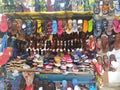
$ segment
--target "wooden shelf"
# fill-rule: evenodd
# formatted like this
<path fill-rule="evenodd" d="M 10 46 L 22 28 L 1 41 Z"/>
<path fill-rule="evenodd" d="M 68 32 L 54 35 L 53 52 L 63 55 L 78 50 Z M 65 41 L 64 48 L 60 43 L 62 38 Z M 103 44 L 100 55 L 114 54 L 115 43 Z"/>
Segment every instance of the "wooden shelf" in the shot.
<path fill-rule="evenodd" d="M 29 18 L 34 19 L 39 19 L 43 20 L 58 19 L 71 18 L 75 18 L 75 17 L 79 18 L 80 17 L 81 18 L 87 16 L 88 17 L 92 17 L 93 13 L 93 12 L 88 11 L 84 12 L 72 11 L 59 11 L 55 12 L 18 12 L 10 13 L 6 13 L 4 14 L 8 16 L 8 18 L 11 17 L 17 19 L 31 19 Z"/>

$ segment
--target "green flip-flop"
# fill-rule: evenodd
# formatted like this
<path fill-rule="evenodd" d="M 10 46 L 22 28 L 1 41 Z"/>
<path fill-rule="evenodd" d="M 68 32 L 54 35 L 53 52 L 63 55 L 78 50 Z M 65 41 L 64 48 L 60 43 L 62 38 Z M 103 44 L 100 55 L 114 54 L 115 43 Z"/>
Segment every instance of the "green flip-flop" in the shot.
<path fill-rule="evenodd" d="M 88 32 L 92 32 L 93 28 L 93 19 L 90 19 L 88 22 Z"/>

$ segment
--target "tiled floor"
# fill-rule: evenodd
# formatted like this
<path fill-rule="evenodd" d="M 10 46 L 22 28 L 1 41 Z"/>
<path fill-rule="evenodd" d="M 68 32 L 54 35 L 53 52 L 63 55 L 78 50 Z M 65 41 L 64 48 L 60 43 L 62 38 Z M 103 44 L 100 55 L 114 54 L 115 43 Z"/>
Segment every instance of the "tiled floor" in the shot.
<path fill-rule="evenodd" d="M 120 83 L 113 83 L 115 84 L 103 85 L 105 86 L 100 89 L 101 90 L 120 90 Z"/>

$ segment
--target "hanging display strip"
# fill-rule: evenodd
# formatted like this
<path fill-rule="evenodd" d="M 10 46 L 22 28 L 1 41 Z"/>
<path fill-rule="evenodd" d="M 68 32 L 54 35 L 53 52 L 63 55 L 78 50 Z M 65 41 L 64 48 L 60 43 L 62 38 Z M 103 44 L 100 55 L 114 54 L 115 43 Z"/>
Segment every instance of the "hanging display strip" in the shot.
<path fill-rule="evenodd" d="M 32 18 L 33 19 L 42 19 L 40 20 L 52 19 L 57 18 L 58 19 L 71 18 L 79 15 L 80 16 L 85 16 L 83 15 L 87 16 L 85 15 L 90 16 L 94 15 L 93 14 L 93 12 L 89 11 L 83 12 L 69 11 L 59 11 L 57 12 L 24 12 L 20 13 L 22 12 L 10 13 L 6 13 L 5 15 L 9 16 L 7 17 L 12 17 L 16 19 L 26 19 L 27 17 L 28 16 Z"/>

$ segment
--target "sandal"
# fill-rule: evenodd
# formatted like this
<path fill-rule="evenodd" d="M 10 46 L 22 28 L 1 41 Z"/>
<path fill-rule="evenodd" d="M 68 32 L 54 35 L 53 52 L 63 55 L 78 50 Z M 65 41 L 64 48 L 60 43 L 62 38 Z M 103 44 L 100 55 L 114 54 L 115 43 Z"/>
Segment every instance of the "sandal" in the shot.
<path fill-rule="evenodd" d="M 85 20 L 83 22 L 83 31 L 85 34 L 88 30 L 88 22 L 89 21 Z"/>
<path fill-rule="evenodd" d="M 120 7 L 119 0 L 115 1 L 114 0 L 115 10 L 115 16 L 119 16 L 120 14 Z"/>
<path fill-rule="evenodd" d="M 114 3 L 113 5 L 113 0 L 109 0 L 109 5 L 110 3 L 109 7 L 110 5 L 109 10 L 109 14 L 110 16 L 114 16 L 115 10 Z"/>
<path fill-rule="evenodd" d="M 2 15 L 0 18 L 1 18 L 0 27 L 0 31 L 3 32 L 7 32 L 8 28 L 7 16 L 6 15 Z"/>
<path fill-rule="evenodd" d="M 108 29 L 106 31 L 107 36 L 108 35 L 112 35 L 113 33 L 113 28 L 114 30 L 113 25 L 113 20 L 109 20 L 108 23 Z"/>
<path fill-rule="evenodd" d="M 63 29 L 63 24 L 62 20 L 58 20 L 58 30 L 57 34 L 60 35 L 63 33 L 64 27 Z"/>
<path fill-rule="evenodd" d="M 78 11 L 84 11 L 84 0 L 80 0 L 78 3 L 77 1 L 78 5 L 77 3 L 78 7 Z"/>
<path fill-rule="evenodd" d="M 106 1 L 103 1 L 102 11 L 103 15 L 108 15 L 109 11 L 109 7 L 110 9 L 109 5 L 109 1 L 108 0 L 104 0 Z"/>
<path fill-rule="evenodd" d="M 95 2 L 94 10 L 94 14 L 97 14 L 97 16 L 100 12 L 100 1 L 99 0 Z"/>
<path fill-rule="evenodd" d="M 71 19 L 69 19 L 68 22 L 68 26 L 66 32 L 67 34 L 71 34 L 73 31 L 73 23 Z"/>
<path fill-rule="evenodd" d="M 57 22 L 58 21 L 54 20 L 52 22 L 52 34 L 57 34 L 58 30 L 58 27 Z"/>
<path fill-rule="evenodd" d="M 78 9 L 77 4 L 77 0 L 72 0 L 72 11 L 77 11 Z"/>
<path fill-rule="evenodd" d="M 77 20 L 73 19 L 73 32 L 78 32 Z"/>
<path fill-rule="evenodd" d="M 90 19 L 88 22 L 88 32 L 92 32 L 93 28 L 93 19 Z"/>
<path fill-rule="evenodd" d="M 102 25 L 105 32 L 108 30 L 108 21 L 105 17 L 104 19 L 103 17 L 102 22 L 103 25 Z"/>
<path fill-rule="evenodd" d="M 40 1 L 39 0 L 35 0 L 35 5 L 34 3 L 35 9 L 36 10 L 34 11 L 39 12 L 41 7 L 40 5 Z"/>
<path fill-rule="evenodd" d="M 120 25 L 119 27 L 120 23 L 115 17 L 113 20 L 114 31 L 115 33 L 119 33 L 120 31 Z"/>
<path fill-rule="evenodd" d="M 47 12 L 51 12 L 54 11 L 53 6 L 51 4 L 51 0 L 47 0 L 46 2 L 47 6 L 46 4 Z"/>
<path fill-rule="evenodd" d="M 77 24 L 78 28 L 78 31 L 81 32 L 82 32 L 83 26 L 83 20 L 82 19 L 78 19 L 78 26 Z"/>
<path fill-rule="evenodd" d="M 102 21 L 100 20 L 95 20 L 94 23 L 95 25 L 93 33 L 95 37 L 99 37 L 102 33 Z"/>
<path fill-rule="evenodd" d="M 37 33 L 42 33 L 42 24 L 41 26 L 42 22 L 41 20 L 37 20 Z"/>

